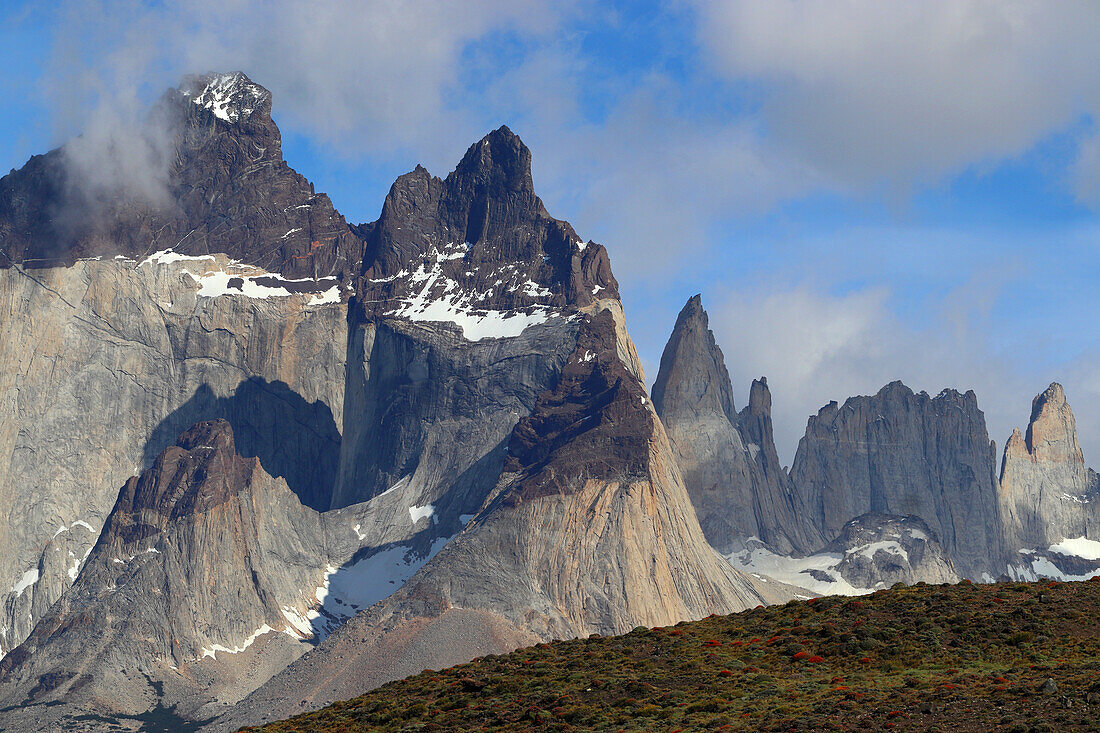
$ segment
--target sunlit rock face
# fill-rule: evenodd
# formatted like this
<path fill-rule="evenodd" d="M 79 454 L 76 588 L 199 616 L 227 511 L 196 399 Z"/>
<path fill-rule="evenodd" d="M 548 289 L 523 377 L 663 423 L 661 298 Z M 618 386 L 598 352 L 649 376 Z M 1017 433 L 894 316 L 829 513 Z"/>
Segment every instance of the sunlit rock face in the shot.
<path fill-rule="evenodd" d="M 80 261 L 69 267 L 0 269 L 0 304 L 11 317 L 0 318 L 0 466 L 0 646 L 6 653 L 24 639 L 44 612 L 71 585 L 127 479 L 142 472 L 184 430 L 198 420 L 224 418 L 232 422 L 242 454 L 259 459 L 267 472 L 283 478 L 308 506 L 327 508 L 339 461 L 346 346 L 346 306 L 339 302 L 315 303 L 316 295 L 288 293 L 260 298 L 237 293 L 209 296 L 201 294 L 200 280 L 210 272 L 237 271 L 223 254 L 199 260 L 143 263 L 125 260 Z M 38 579 L 19 593 L 11 590 L 32 569 Z"/>
<path fill-rule="evenodd" d="M 272 478 L 256 459 L 239 455 L 230 423 L 223 419 L 195 424 L 155 458 L 150 469 L 124 483 L 99 539 L 89 554 L 73 587 L 47 612 L 28 639 L 0 663 L 5 708 L 25 702 L 94 706 L 98 700 L 109 699 L 116 712 L 136 715 L 148 709 L 150 700 L 164 693 L 180 702 L 181 711 L 203 699 L 205 683 L 220 677 L 215 697 L 232 702 L 303 651 L 301 641 L 313 634 L 307 616 L 323 597 L 327 551 L 321 515 L 302 505 L 283 479 Z M 226 656 L 246 653 L 255 674 L 235 680 L 223 669 Z"/>
<path fill-rule="evenodd" d="M 621 358 L 619 315 L 614 310 L 587 314 L 555 387 L 541 394 L 530 414 L 518 421 L 508 439 L 506 456 L 494 486 L 466 528 L 393 595 L 354 618 L 214 724 L 211 730 L 230 730 L 351 696 L 422 669 L 445 667 L 466 659 L 550 639 L 623 632 L 638 625 L 654 626 L 791 599 L 801 590 L 775 581 L 762 581 L 734 569 L 707 544 L 697 521 L 667 439 L 634 366 Z M 333 674 L 342 669 L 355 669 L 357 674 Z"/>
<path fill-rule="evenodd" d="M 1034 398 L 1030 420 L 1025 433 L 1015 430 L 1005 446 L 1001 467 L 1000 490 L 1008 545 L 1012 552 L 1009 574 L 1021 577 L 1044 575 L 1055 577 L 1086 577 L 1100 566 L 1100 482 L 1095 472 L 1086 466 L 1077 436 L 1075 419 L 1061 384 L 1054 383 Z"/>

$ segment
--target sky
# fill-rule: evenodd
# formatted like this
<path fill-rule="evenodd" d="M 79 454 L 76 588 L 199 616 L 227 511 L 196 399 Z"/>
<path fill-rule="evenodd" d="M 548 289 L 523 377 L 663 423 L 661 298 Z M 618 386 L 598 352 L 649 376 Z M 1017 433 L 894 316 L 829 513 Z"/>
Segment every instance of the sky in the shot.
<path fill-rule="evenodd" d="M 1087 461 L 1100 466 L 1100 207 L 1100 6 L 1088 0 L 674 0 L 670 2 L 559 0 L 357 0 L 222 0 L 25 3 L 9 0 L 0 11 L 0 171 L 13 168 L 85 130 L 89 140 L 110 139 L 135 125 L 145 107 L 184 73 L 240 69 L 271 90 L 287 162 L 314 182 L 352 222 L 373 221 L 394 178 L 420 163 L 440 177 L 452 170 L 466 148 L 490 130 L 507 123 L 532 149 L 535 187 L 551 213 L 608 248 L 634 338 L 651 381 L 678 311 L 690 296 L 700 292 L 742 406 L 752 377 L 769 377 L 780 456 L 790 462 L 808 417 L 829 401 L 874 392 L 895 378 L 933 395 L 946 387 L 975 391 L 999 451 L 1014 426 L 1026 427 L 1032 398 L 1052 381 L 1061 381 L 1074 408 Z"/>

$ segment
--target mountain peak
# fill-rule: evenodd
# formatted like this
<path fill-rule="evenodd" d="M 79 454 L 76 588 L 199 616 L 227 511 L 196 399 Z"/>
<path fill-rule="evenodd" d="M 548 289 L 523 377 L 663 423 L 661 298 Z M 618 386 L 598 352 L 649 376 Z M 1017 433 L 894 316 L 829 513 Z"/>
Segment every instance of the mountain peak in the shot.
<path fill-rule="evenodd" d="M 748 407 L 750 414 L 770 415 L 772 400 L 766 377 L 762 376 L 758 379 L 754 379 L 751 385 Z"/>
<path fill-rule="evenodd" d="M 219 119 L 232 123 L 249 118 L 257 111 L 270 111 L 271 93 L 265 88 L 255 83 L 244 72 L 237 71 L 222 73 L 209 73 L 184 77 L 177 91 L 186 97 L 194 104 L 210 111 Z"/>
<path fill-rule="evenodd" d="M 678 315 L 673 331 L 662 355 L 659 372 L 652 390 L 654 405 L 661 417 L 666 418 L 669 409 L 683 409 L 700 414 L 722 412 L 731 423 L 737 420 L 730 377 L 724 362 L 724 356 L 709 327 L 709 318 L 701 303 L 701 297 L 697 294 L 689 299 Z"/>
<path fill-rule="evenodd" d="M 533 194 L 534 190 L 531 168 L 531 151 L 518 136 L 505 125 L 488 134 L 469 148 L 451 176 L 460 180 L 465 179 L 476 185 L 487 185 L 492 191 Z"/>
<path fill-rule="evenodd" d="M 1062 462 L 1083 463 L 1083 457 L 1078 441 L 1074 414 L 1066 399 L 1063 387 L 1058 382 L 1052 382 L 1048 388 L 1034 398 L 1031 417 L 1025 436 L 1026 447 L 1033 460 L 1044 460 Z"/>

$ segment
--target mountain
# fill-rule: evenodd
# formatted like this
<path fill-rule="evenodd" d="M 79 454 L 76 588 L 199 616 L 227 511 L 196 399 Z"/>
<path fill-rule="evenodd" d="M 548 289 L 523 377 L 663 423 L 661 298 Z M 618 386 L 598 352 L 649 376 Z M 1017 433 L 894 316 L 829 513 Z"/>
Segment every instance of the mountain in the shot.
<path fill-rule="evenodd" d="M 702 730 L 803 731 L 837 729 L 960 730 L 1027 730 L 1044 726 L 1061 731 L 1095 731 L 1100 694 L 1096 673 L 1096 640 L 1100 632 L 1100 583 L 963 584 L 889 589 L 859 599 L 823 598 L 653 629 L 637 629 L 626 635 L 554 642 L 437 671 L 430 669 L 352 700 L 256 729 L 269 733 L 418 729 L 516 731 L 558 727 L 588 730 Z"/>
<path fill-rule="evenodd" d="M 552 219 L 533 192 L 529 149 L 504 126 L 471 147 L 455 170 L 442 181 L 420 167 L 393 183 L 378 221 L 359 230 L 367 233 L 367 251 L 374 258 L 364 264 L 349 315 L 349 380 L 347 384 L 345 446 L 332 506 L 344 506 L 373 497 L 398 485 L 422 506 L 448 503 L 441 491 L 468 492 L 467 504 L 454 507 L 453 516 L 476 511 L 500 467 L 505 441 L 519 418 L 530 412 L 539 394 L 549 388 L 572 350 L 582 318 L 578 311 L 600 300 L 621 313 L 616 284 L 603 246 L 583 242 L 567 223 Z"/>
<path fill-rule="evenodd" d="M 946 552 L 926 523 L 917 516 L 901 517 L 869 513 L 855 518 L 846 523 L 837 537 L 824 550 L 839 554 L 842 560 L 833 568 L 834 572 L 850 585 L 857 588 L 892 587 L 896 582 L 911 585 L 921 582 L 936 584 L 956 583 L 961 579 Z"/>
<path fill-rule="evenodd" d="M 1045 391 L 1035 397 L 1026 435 L 1016 429 L 1005 445 L 1000 476 L 1000 494 L 1005 520 L 1008 546 L 1018 552 L 1010 572 L 1023 578 L 1039 574 L 1090 575 L 1100 568 L 1100 480 L 1095 472 L 1086 467 L 1077 436 L 1075 418 L 1061 385 L 1053 382 Z"/>
<path fill-rule="evenodd" d="M 356 694 L 427 666 L 437 667 L 539 641 L 622 632 L 640 625 L 659 625 L 791 598 L 794 590 L 777 583 L 762 582 L 735 571 L 707 545 L 693 514 L 666 439 L 639 377 L 619 358 L 615 316 L 603 310 L 588 320 L 556 387 L 541 396 L 533 412 L 518 423 L 509 441 L 508 456 L 496 487 L 467 527 L 394 595 L 355 618 L 233 710 L 215 729 L 225 730 Z"/>
<path fill-rule="evenodd" d="M 960 577 L 952 561 L 934 533 L 920 517 L 887 515 L 870 512 L 850 519 L 833 540 L 811 554 L 792 556 L 777 553 L 758 542 L 749 542 L 744 550 L 728 554 L 728 560 L 735 568 L 758 577 L 765 577 L 806 588 L 820 595 L 860 595 L 890 587 L 897 583 L 957 583 Z"/>
<path fill-rule="evenodd" d="M 45 155 L 35 156 L 22 168 L 0 179 L 0 267 L 18 264 L 36 268 L 71 265 L 79 258 L 124 256 L 138 260 L 163 249 L 190 256 L 225 254 L 243 263 L 293 279 L 352 275 L 361 258 L 362 245 L 325 195 L 314 193 L 313 186 L 282 159 L 280 131 L 271 118 L 271 93 L 241 73 L 194 75 L 163 95 L 129 140 L 111 141 L 111 149 L 91 153 L 80 137 Z M 141 173 L 164 186 L 157 196 L 135 189 L 130 177 Z M 137 170 L 127 155 L 143 146 L 156 152 L 143 164 L 156 170 Z"/>
<path fill-rule="evenodd" d="M 107 522 L 76 581 L 15 651 L 0 661 L 0 707 L 26 707 L 38 727 L 70 706 L 102 716 L 134 716 L 146 712 L 152 700 L 169 699 L 179 714 L 194 716 L 199 705 L 235 702 L 256 683 L 301 655 L 301 640 L 311 629 L 304 620 L 325 582 L 325 533 L 318 513 L 302 505 L 283 481 L 264 472 L 258 459 L 238 455 L 229 422 L 218 420 L 195 424 L 159 455 L 150 469 L 125 483 Z"/>
<path fill-rule="evenodd" d="M 154 718 L 192 727 L 263 684 L 240 710 L 272 714 L 254 704 L 291 679 L 318 705 L 332 694 L 331 669 L 360 690 L 444 659 L 454 662 L 556 636 L 613 632 L 787 600 L 799 589 L 751 578 L 729 567 L 705 541 L 644 382 L 605 250 L 549 215 L 534 192 L 527 146 L 504 126 L 477 142 L 444 180 L 419 167 L 394 182 L 377 222 L 348 227 L 325 199 L 281 160 L 268 92 L 237 73 L 191 78 L 164 96 L 154 114 L 170 144 L 166 174 L 171 206 L 118 195 L 77 226 L 51 218 L 53 210 L 74 206 L 70 145 L 29 163 L 0 184 L 1 298 L 13 317 L 2 321 L 0 404 L 0 497 L 12 512 L 0 537 L 0 571 L 13 582 L 5 598 L 0 728 L 134 726 Z"/>
<path fill-rule="evenodd" d="M 805 436 L 800 440 L 790 475 L 823 536 L 834 538 L 849 520 L 869 512 L 920 517 L 933 531 L 962 575 L 974 579 L 997 577 L 1003 567 L 1004 548 L 995 469 L 995 453 L 974 393 L 945 390 L 935 397 L 913 391 L 895 381 L 872 396 L 852 397 L 839 407 L 834 401 L 809 419 Z"/>
<path fill-rule="evenodd" d="M 338 271 L 338 257 L 323 265 L 321 253 L 298 260 L 288 247 L 310 250 L 290 229 L 319 232 L 342 222 L 322 195 L 281 160 L 278 131 L 269 117 L 270 95 L 240 74 L 189 81 L 164 95 L 154 115 L 169 116 L 172 150 L 168 179 L 176 197 L 171 220 L 158 218 L 135 202 L 118 201 L 115 208 L 79 219 L 80 227 L 57 220 L 55 213 L 73 202 L 67 147 L 37 158 L 0 180 L 0 300 L 6 316 L 0 322 L 0 498 L 11 510 L 0 514 L 0 654 L 12 650 L 75 579 L 127 478 L 141 473 L 184 430 L 197 421 L 223 417 L 234 425 L 237 448 L 280 477 L 313 508 L 328 508 L 339 462 L 346 352 L 346 289 L 335 276 L 295 281 L 308 259 L 308 270 Z M 249 114 L 219 115 L 201 100 L 211 83 L 223 89 L 222 103 L 233 105 L 237 94 L 249 98 Z M 348 242 L 347 227 L 333 241 Z M 231 80 L 229 92 L 214 82 Z"/>
<path fill-rule="evenodd" d="M 665 427 L 701 525 L 709 542 L 725 554 L 744 548 L 746 542 L 755 537 L 779 553 L 808 553 L 825 542 L 815 526 L 806 520 L 809 516 L 778 457 L 772 432 L 770 393 L 765 379 L 753 380 L 748 404 L 739 415 L 735 409 L 732 386 L 723 355 L 714 338 L 699 294 L 689 299 L 679 315 L 661 359 L 659 373 L 653 387 L 653 402 Z"/>

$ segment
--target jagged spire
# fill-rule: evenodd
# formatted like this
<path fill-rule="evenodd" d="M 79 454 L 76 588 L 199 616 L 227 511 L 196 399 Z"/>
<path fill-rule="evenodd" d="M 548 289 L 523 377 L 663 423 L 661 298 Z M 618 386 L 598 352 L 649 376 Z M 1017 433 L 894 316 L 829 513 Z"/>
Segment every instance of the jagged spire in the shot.
<path fill-rule="evenodd" d="M 469 148 L 455 170 L 449 178 L 472 185 L 483 186 L 498 191 L 533 193 L 534 189 L 531 171 L 531 152 L 521 139 L 506 126 L 502 126 L 488 134 Z"/>
<path fill-rule="evenodd" d="M 697 414 L 720 412 L 732 423 L 737 420 L 732 387 L 724 356 L 709 328 L 709 318 L 701 303 L 701 296 L 697 294 L 690 298 L 680 312 L 672 333 L 662 355 L 658 376 L 652 390 L 654 405 L 659 415 L 664 419 L 671 409 Z"/>
<path fill-rule="evenodd" d="M 1057 461 L 1079 463 L 1083 463 L 1083 456 L 1078 440 L 1074 414 L 1066 399 L 1063 386 L 1056 382 L 1052 382 L 1045 391 L 1034 397 L 1031 416 L 1025 437 L 1026 447 L 1033 460 Z"/>

